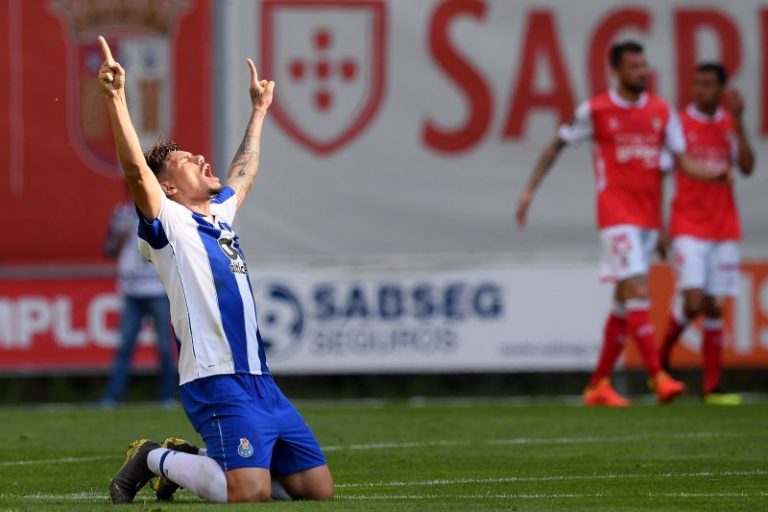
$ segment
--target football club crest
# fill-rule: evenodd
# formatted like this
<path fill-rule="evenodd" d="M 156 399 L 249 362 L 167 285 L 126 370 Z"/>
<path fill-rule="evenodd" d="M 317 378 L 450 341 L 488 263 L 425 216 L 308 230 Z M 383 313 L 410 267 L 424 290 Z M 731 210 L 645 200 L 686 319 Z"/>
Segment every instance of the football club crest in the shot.
<path fill-rule="evenodd" d="M 276 81 L 281 89 L 271 108 L 272 115 L 290 137 L 307 148 L 320 154 L 330 154 L 362 134 L 377 112 L 384 94 L 386 62 L 385 50 L 386 18 L 385 2 L 381 0 L 265 0 L 262 5 L 261 22 L 261 65 L 264 76 Z"/>
<path fill-rule="evenodd" d="M 189 9 L 189 0 L 146 0 L 142 1 L 116 0 L 105 2 L 88 2 L 80 0 L 52 0 L 51 9 L 64 25 L 68 44 L 67 53 L 68 83 L 67 112 L 70 137 L 74 148 L 91 168 L 104 170 L 116 176 L 121 176 L 101 86 L 96 78 L 103 59 L 97 40 L 99 34 L 106 35 L 115 58 L 127 70 L 126 88 L 130 113 L 142 146 L 147 147 L 159 138 L 167 137 L 171 133 L 173 115 L 171 42 L 179 20 Z"/>
<path fill-rule="evenodd" d="M 254 452 L 253 446 L 252 446 L 247 438 L 241 438 L 240 443 L 238 447 L 237 452 L 240 456 L 244 458 L 248 458 L 252 456 Z"/>

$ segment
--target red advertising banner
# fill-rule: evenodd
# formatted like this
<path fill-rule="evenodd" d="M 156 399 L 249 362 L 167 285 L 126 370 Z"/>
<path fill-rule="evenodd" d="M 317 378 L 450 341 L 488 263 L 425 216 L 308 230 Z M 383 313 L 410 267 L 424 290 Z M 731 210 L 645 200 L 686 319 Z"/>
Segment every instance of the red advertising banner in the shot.
<path fill-rule="evenodd" d="M 163 0 L 104 2 L 86 2 L 74 0 L 6 0 L 0 4 L 0 115 L 0 198 L 4 213 L 13 217 L 13 236 L 0 236 L 0 264 L 92 263 L 101 260 L 102 243 L 111 209 L 126 197 L 106 111 L 96 74 L 102 61 L 96 38 L 99 33 L 107 36 L 116 58 L 126 67 L 129 108 L 144 148 L 159 138 L 171 138 L 198 153 L 211 155 L 210 119 L 210 2 L 206 0 Z"/>
<path fill-rule="evenodd" d="M 32 371 L 106 370 L 111 364 L 119 339 L 118 323 L 122 302 L 116 291 L 114 279 L 101 278 L 97 279 L 60 280 L 54 279 L 0 281 L 0 372 L 22 373 Z M 145 326 L 140 335 L 133 359 L 133 367 L 157 367 L 154 330 Z"/>

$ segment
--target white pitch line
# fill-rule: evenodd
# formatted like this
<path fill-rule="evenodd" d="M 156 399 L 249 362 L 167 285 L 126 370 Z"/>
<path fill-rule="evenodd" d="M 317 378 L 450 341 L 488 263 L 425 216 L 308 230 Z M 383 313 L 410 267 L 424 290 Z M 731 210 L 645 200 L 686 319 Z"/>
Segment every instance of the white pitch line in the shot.
<path fill-rule="evenodd" d="M 0 498 L 7 499 L 45 500 L 67 500 L 78 501 L 82 500 L 109 499 L 106 493 L 87 492 L 81 492 L 79 493 L 53 494 L 40 493 L 30 494 L 0 494 Z"/>
<path fill-rule="evenodd" d="M 503 494 L 476 494 L 454 495 L 436 495 L 432 494 L 422 495 L 365 495 L 335 496 L 335 500 L 351 501 L 398 500 L 421 500 L 444 499 L 470 499 L 474 500 L 481 499 L 556 499 L 607 497 L 602 493 L 565 493 L 543 494 L 532 494 L 526 493 L 516 494 L 505 493 Z"/>
<path fill-rule="evenodd" d="M 391 495 L 386 494 L 366 495 L 337 495 L 334 500 L 341 501 L 377 501 L 400 500 L 430 500 L 443 499 L 478 500 L 501 499 L 536 500 L 561 499 L 576 499 L 614 497 L 618 498 L 624 496 L 619 494 L 603 493 L 489 493 L 485 494 L 473 494 L 451 495 L 425 494 Z M 0 494 L 0 498 L 48 501 L 83 501 L 106 500 L 108 495 L 101 493 L 87 492 L 79 493 L 55 494 L 38 493 L 25 495 L 21 494 Z M 768 493 L 764 492 L 749 493 L 743 492 L 679 493 L 657 493 L 651 492 L 644 495 L 650 498 L 658 497 L 671 498 L 743 498 L 768 497 Z"/>
<path fill-rule="evenodd" d="M 479 444 L 501 445 L 552 444 L 583 444 L 643 441 L 673 439 L 693 439 L 726 437 L 737 435 L 730 433 L 706 432 L 691 432 L 689 433 L 676 433 L 660 435 L 648 434 L 617 436 L 606 436 L 566 437 L 550 438 L 524 437 L 504 439 L 493 439 L 477 441 L 457 440 L 428 441 L 416 442 L 399 442 L 324 446 L 323 450 L 327 452 L 349 450 L 381 450 L 428 447 L 437 446 L 455 446 Z"/>
<path fill-rule="evenodd" d="M 411 448 L 419 448 L 433 446 L 457 446 L 462 445 L 477 444 L 477 442 L 466 441 L 462 440 L 444 440 L 440 441 L 408 442 L 373 443 L 367 444 L 338 445 L 322 446 L 324 452 L 351 450 L 349 451 L 372 450 L 385 450 Z"/>
<path fill-rule="evenodd" d="M 322 448 L 326 452 L 346 451 L 389 450 L 415 448 L 453 446 L 461 446 L 482 444 L 497 445 L 535 445 L 558 444 L 582 444 L 624 442 L 675 439 L 692 439 L 725 437 L 738 435 L 730 433 L 704 432 L 691 432 L 687 433 L 676 433 L 660 435 L 648 434 L 620 436 L 609 436 L 601 437 L 597 436 L 549 438 L 545 437 L 524 437 L 504 439 L 493 439 L 477 441 L 453 440 L 446 440 L 415 442 L 387 442 L 363 444 L 339 445 L 330 445 Z M 116 454 L 84 457 L 68 457 L 53 459 L 38 459 L 14 461 L 0 461 L 0 467 L 7 466 L 18 466 L 38 464 L 59 464 L 85 462 L 101 460 L 119 459 L 124 456 Z"/>
<path fill-rule="evenodd" d="M 335 500 L 349 501 L 402 500 L 460 499 L 475 500 L 490 499 L 528 499 L 533 500 L 562 499 L 602 498 L 611 497 L 620 498 L 625 496 L 618 494 L 594 493 L 555 493 L 551 494 L 541 493 L 504 493 L 500 494 L 479 494 L 445 495 L 428 494 L 416 495 L 336 495 Z M 650 498 L 658 497 L 669 498 L 743 498 L 768 497 L 768 493 L 762 492 L 753 493 L 735 492 L 722 492 L 718 493 L 648 493 L 644 495 Z"/>
<path fill-rule="evenodd" d="M 375 488 L 398 487 L 425 487 L 462 484 L 483 484 L 527 482 L 572 481 L 607 480 L 649 478 L 696 478 L 717 476 L 721 477 L 740 476 L 755 476 L 768 475 L 768 471 L 763 470 L 747 471 L 696 472 L 680 473 L 611 473 L 599 475 L 560 475 L 533 477 L 515 477 L 482 478 L 445 479 L 418 481 L 406 481 L 372 482 L 355 484 L 351 483 L 337 483 L 336 488 Z"/>
<path fill-rule="evenodd" d="M 119 459 L 125 457 L 122 455 L 102 455 L 100 456 L 76 457 L 68 457 L 52 459 L 38 459 L 14 461 L 0 461 L 0 466 L 18 466 L 42 464 L 52 464 L 73 463 L 95 461 L 104 460 Z"/>
<path fill-rule="evenodd" d="M 610 436 L 604 437 L 598 436 L 576 437 L 542 438 L 514 438 L 508 439 L 486 440 L 485 444 L 585 444 L 607 442 L 625 442 L 676 439 L 687 439 L 716 438 L 726 436 L 732 436 L 736 434 L 713 432 L 691 432 L 689 433 L 676 433 L 659 435 L 651 434 L 646 434 L 619 436 Z"/>

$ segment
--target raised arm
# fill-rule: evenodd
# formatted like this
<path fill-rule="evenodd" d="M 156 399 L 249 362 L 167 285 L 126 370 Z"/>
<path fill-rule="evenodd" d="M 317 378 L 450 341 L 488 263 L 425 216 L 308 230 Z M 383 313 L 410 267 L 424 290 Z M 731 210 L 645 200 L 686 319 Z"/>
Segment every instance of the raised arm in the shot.
<path fill-rule="evenodd" d="M 743 98 L 737 90 L 729 88 L 726 93 L 734 122 L 736 135 L 737 157 L 737 164 L 742 175 L 747 176 L 751 175 L 753 171 L 755 162 L 754 154 L 746 134 L 742 121 L 744 106 Z"/>
<path fill-rule="evenodd" d="M 125 92 L 125 71 L 119 63 L 114 60 L 109 47 L 104 37 L 98 36 L 104 58 L 98 76 L 104 90 L 115 142 L 121 166 L 124 172 L 131 195 L 138 208 L 147 219 L 154 219 L 159 215 L 162 191 L 155 176 L 146 164 L 138 137 L 132 124 L 127 106 Z"/>
<path fill-rule="evenodd" d="M 522 191 L 517 202 L 516 215 L 518 225 L 521 229 L 525 226 L 527 219 L 527 213 L 536 190 L 554 163 L 561 150 L 567 145 L 560 137 L 556 137 L 542 152 L 531 175 L 527 184 Z"/>
<path fill-rule="evenodd" d="M 252 60 L 247 58 L 247 63 L 250 69 L 251 79 L 249 90 L 252 106 L 252 112 L 242 141 L 231 163 L 228 174 L 227 185 L 234 189 L 237 197 L 237 208 L 241 206 L 246 196 L 252 187 L 259 168 L 260 141 L 263 123 L 272 101 L 275 83 L 273 81 L 259 80 L 256 68 Z"/>

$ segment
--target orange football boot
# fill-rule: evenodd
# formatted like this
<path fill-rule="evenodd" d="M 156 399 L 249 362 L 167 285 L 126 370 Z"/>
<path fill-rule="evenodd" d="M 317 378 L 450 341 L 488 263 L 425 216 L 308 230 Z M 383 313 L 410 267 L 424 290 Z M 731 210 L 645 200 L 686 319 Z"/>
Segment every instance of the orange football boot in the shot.
<path fill-rule="evenodd" d="M 649 382 L 651 389 L 655 391 L 657 398 L 660 403 L 668 403 L 684 392 L 686 387 L 684 383 L 673 378 L 666 371 L 659 371 L 656 375 L 651 378 Z"/>
<path fill-rule="evenodd" d="M 611 385 L 610 379 L 606 377 L 600 381 L 597 385 L 587 388 L 584 393 L 584 404 L 587 406 L 624 407 L 628 407 L 631 402 L 618 394 Z"/>

